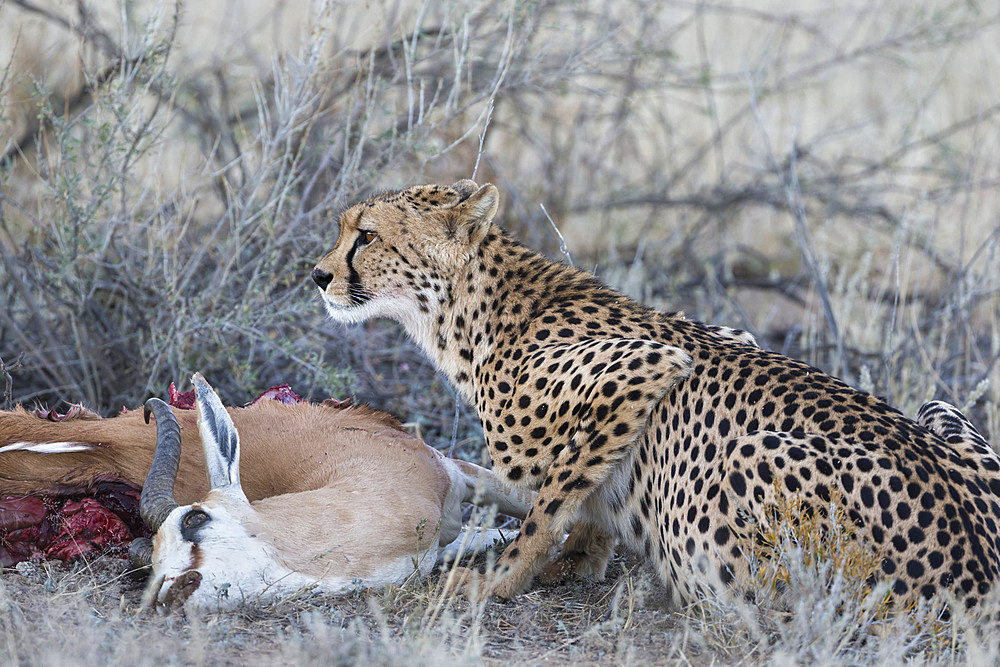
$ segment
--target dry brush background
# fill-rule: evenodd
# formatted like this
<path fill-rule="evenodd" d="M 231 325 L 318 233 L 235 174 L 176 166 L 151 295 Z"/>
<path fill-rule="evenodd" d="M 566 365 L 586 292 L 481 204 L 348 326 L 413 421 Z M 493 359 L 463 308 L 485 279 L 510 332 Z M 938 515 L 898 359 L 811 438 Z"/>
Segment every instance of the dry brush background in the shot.
<path fill-rule="evenodd" d="M 532 2 L 117 2 L 106 0 L 0 0 L 0 408 L 16 402 L 80 401 L 109 415 L 201 370 L 232 404 L 281 381 L 313 399 L 352 394 L 395 413 L 433 444 L 473 459 L 481 456 L 477 422 L 394 324 L 347 328 L 326 324 L 307 273 L 336 237 L 336 212 L 371 192 L 418 182 L 493 181 L 503 192 L 499 222 L 528 244 L 589 270 L 647 304 L 751 331 L 766 345 L 819 366 L 913 414 L 924 400 L 941 397 L 965 409 L 990 440 L 1000 438 L 1000 9 L 995 2 L 881 0 L 877 1 L 539 0 Z M 136 596 L 121 587 L 114 561 L 4 572 L 0 587 L 0 649 L 6 662 L 107 661 L 194 663 L 359 660 L 390 662 L 463 661 L 893 662 L 905 653 L 918 662 L 972 661 L 999 655 L 993 625 L 933 622 L 913 614 L 888 619 L 839 572 L 805 558 L 791 538 L 780 554 L 788 592 L 754 604 L 718 597 L 686 610 L 666 610 L 640 569 L 620 560 L 608 582 L 542 590 L 511 604 L 452 605 L 435 580 L 345 601 L 309 598 L 221 617 L 132 618 Z"/>

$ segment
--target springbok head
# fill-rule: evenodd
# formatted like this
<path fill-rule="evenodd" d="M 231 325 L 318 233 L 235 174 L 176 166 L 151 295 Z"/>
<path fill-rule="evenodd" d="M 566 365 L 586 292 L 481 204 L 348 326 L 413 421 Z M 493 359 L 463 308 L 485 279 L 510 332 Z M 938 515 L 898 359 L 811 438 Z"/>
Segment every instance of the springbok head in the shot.
<path fill-rule="evenodd" d="M 240 444 L 235 426 L 216 393 L 201 375 L 196 373 L 192 380 L 195 387 L 199 429 L 203 445 L 210 490 L 202 502 L 181 506 L 174 500 L 173 491 L 180 455 L 180 430 L 173 412 L 162 400 L 150 399 L 146 404 L 146 419 L 151 411 L 157 423 L 157 442 L 154 457 L 141 495 L 140 512 L 150 529 L 156 532 L 151 553 L 152 571 L 144 598 L 144 607 L 161 603 L 174 607 L 190 599 L 197 607 L 226 608 L 276 589 L 302 585 L 301 577 L 276 562 L 274 547 L 253 533 L 257 515 L 241 488 L 239 474 Z M 279 581 L 284 583 L 280 588 L 272 585 Z"/>

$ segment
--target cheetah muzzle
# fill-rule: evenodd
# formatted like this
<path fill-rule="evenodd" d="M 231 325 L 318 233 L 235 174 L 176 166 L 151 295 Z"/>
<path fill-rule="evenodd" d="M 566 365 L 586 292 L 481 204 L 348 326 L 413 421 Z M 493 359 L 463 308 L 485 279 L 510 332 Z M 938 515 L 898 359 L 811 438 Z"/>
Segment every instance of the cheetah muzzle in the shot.
<path fill-rule="evenodd" d="M 539 491 L 520 533 L 502 554 L 488 592 L 510 598 L 526 588 L 534 577 L 552 581 L 571 571 L 601 577 L 617 544 L 644 555 L 679 602 L 693 599 L 702 581 L 719 581 L 751 586 L 753 581 L 746 550 L 757 524 L 768 521 L 778 501 L 792 499 L 822 513 L 834 497 L 840 499 L 860 538 L 876 552 L 898 598 L 929 597 L 944 588 L 972 607 L 997 581 L 1000 550 L 1000 459 L 962 415 L 948 404 L 928 404 L 915 422 L 882 402 L 808 365 L 762 349 L 747 334 L 652 310 L 610 289 L 585 272 L 555 263 L 520 244 L 493 223 L 500 197 L 495 186 L 463 181 L 450 186 L 425 185 L 383 194 L 353 206 L 340 216 L 340 238 L 312 273 L 331 318 L 349 323 L 382 316 L 398 321 L 479 414 L 495 471 L 511 484 Z M 566 529 L 570 532 L 556 561 L 549 560 Z"/>

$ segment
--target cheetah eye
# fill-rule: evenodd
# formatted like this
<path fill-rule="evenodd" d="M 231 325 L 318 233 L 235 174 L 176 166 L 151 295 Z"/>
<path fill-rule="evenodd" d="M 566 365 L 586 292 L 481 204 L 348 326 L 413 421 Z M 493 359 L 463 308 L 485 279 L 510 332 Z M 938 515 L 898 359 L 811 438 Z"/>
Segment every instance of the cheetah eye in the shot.
<path fill-rule="evenodd" d="M 373 242 L 378 238 L 378 234 L 373 231 L 363 231 L 363 236 L 366 244 L 369 244 Z"/>

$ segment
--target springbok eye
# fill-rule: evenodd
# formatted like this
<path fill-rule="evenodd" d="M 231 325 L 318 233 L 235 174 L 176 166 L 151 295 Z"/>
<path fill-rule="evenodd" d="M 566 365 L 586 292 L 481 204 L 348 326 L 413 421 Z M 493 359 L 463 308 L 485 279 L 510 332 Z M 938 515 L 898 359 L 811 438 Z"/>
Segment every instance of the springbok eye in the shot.
<path fill-rule="evenodd" d="M 181 521 L 183 529 L 194 530 L 206 524 L 210 519 L 209 515 L 205 512 L 199 509 L 192 509 L 183 516 L 182 521 Z"/>
<path fill-rule="evenodd" d="M 369 244 L 373 242 L 378 238 L 378 234 L 373 231 L 363 231 L 364 238 L 366 243 Z"/>

